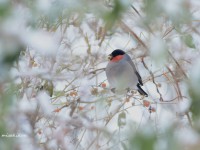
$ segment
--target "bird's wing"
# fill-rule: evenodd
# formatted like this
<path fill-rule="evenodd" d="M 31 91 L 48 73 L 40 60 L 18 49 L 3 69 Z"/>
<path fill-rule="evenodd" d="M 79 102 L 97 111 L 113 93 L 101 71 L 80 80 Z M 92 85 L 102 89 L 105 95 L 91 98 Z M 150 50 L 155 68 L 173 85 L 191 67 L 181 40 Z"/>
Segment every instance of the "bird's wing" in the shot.
<path fill-rule="evenodd" d="M 143 86 L 143 84 L 142 79 L 140 75 L 136 69 L 136 68 L 133 62 L 128 54 L 125 54 L 125 58 L 132 67 L 134 71 L 137 76 L 139 83 L 139 84 Z"/>

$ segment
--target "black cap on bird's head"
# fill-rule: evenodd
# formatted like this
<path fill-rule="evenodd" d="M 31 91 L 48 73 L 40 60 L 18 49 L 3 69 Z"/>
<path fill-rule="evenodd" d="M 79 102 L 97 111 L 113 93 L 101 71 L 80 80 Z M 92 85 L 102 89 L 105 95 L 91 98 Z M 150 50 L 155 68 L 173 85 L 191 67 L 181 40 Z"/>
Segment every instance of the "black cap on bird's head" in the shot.
<path fill-rule="evenodd" d="M 111 60 L 113 60 L 111 59 L 119 55 L 124 55 L 125 53 L 123 50 L 118 49 L 114 50 L 111 54 L 108 55 L 108 59 Z"/>

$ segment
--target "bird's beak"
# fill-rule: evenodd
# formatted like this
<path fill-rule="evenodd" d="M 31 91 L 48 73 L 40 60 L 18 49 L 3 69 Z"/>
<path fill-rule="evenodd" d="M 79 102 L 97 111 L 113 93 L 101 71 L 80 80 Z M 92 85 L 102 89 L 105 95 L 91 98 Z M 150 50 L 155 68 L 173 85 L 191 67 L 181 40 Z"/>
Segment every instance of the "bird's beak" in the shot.
<path fill-rule="evenodd" d="M 110 53 L 108 56 L 109 61 L 110 59 L 111 61 L 113 57 Z"/>

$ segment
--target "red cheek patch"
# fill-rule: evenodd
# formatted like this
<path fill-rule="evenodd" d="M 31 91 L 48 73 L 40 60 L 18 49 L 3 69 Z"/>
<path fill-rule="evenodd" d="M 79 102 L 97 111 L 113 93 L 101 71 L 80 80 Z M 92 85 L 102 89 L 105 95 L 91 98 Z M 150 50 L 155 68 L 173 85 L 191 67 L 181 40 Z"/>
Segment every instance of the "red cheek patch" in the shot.
<path fill-rule="evenodd" d="M 121 60 L 123 57 L 123 55 L 120 55 L 113 57 L 111 61 L 113 62 L 117 62 Z"/>

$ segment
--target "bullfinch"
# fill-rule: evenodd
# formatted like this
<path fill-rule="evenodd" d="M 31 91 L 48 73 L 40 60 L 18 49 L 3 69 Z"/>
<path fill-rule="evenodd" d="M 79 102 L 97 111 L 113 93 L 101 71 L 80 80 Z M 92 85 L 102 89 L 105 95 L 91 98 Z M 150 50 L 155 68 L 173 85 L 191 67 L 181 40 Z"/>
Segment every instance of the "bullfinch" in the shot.
<path fill-rule="evenodd" d="M 109 56 L 109 60 L 110 60 L 106 67 L 105 71 L 106 73 L 107 79 L 110 85 L 111 89 L 112 92 L 121 91 L 133 89 L 137 89 L 140 94 L 146 96 L 147 98 L 148 94 L 140 87 L 144 85 L 143 84 L 142 79 L 129 55 L 124 52 L 123 50 L 117 49 L 116 48 Z"/>

